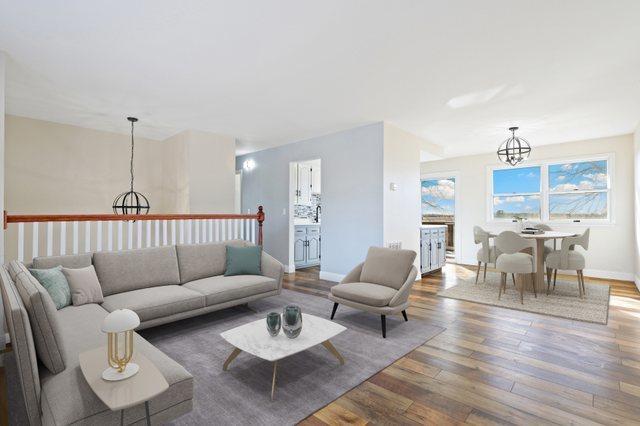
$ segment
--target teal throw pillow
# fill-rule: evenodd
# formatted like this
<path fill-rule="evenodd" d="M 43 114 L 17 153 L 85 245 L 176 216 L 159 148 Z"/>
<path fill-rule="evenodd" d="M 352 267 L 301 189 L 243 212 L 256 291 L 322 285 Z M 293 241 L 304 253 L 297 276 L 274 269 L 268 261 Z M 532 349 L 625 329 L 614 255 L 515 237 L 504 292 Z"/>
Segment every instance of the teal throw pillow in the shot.
<path fill-rule="evenodd" d="M 240 247 L 226 246 L 226 267 L 225 276 L 242 275 L 261 275 L 261 246 Z"/>
<path fill-rule="evenodd" d="M 58 266 L 50 269 L 29 269 L 30 272 L 47 291 L 51 297 L 55 305 L 58 310 L 71 304 L 71 295 L 70 288 L 61 266 Z"/>

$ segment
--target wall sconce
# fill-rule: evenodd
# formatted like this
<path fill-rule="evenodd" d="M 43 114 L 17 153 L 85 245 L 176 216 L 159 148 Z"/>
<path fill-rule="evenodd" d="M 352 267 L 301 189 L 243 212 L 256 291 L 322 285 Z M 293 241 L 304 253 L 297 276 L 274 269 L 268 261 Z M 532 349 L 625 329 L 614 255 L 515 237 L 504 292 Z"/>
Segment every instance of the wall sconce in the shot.
<path fill-rule="evenodd" d="M 130 362 L 133 354 L 133 330 L 140 325 L 140 320 L 138 316 L 134 311 L 127 309 L 117 309 L 107 315 L 103 321 L 101 330 L 106 333 L 108 338 L 107 357 L 109 367 L 101 373 L 104 380 L 111 381 L 116 381 L 128 378 L 136 374 L 139 370 L 139 365 Z M 124 347 L 123 354 L 120 353 L 120 346 Z"/>
<path fill-rule="evenodd" d="M 248 159 L 243 162 L 243 169 L 246 171 L 250 171 L 255 168 L 256 163 L 255 162 L 253 159 Z"/>

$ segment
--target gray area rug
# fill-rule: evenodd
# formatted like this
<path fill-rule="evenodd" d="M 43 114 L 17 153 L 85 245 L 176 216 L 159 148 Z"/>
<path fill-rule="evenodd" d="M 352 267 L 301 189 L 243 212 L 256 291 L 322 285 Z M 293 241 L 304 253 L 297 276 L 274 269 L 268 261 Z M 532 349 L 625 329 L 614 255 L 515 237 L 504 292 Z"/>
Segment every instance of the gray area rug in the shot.
<path fill-rule="evenodd" d="M 219 336 L 221 332 L 257 319 L 264 318 L 269 311 L 281 311 L 286 304 L 296 303 L 304 312 L 328 318 L 334 303 L 325 298 L 284 290 L 281 295 L 250 303 L 250 308 L 237 307 L 143 331 L 139 333 L 186 368 L 194 377 L 194 407 L 192 412 L 176 420 L 174 424 L 202 425 L 207 424 L 239 424 L 282 425 L 293 424 L 302 420 L 444 330 L 425 321 L 412 319 L 405 323 L 400 315 L 387 318 L 387 339 L 381 337 L 380 316 L 364 313 L 342 305 L 338 309 L 335 320 L 348 329 L 331 341 L 347 362 L 342 366 L 322 345 L 279 361 L 275 401 L 270 400 L 272 364 L 242 352 L 225 373 L 221 367 L 233 348 Z"/>
<path fill-rule="evenodd" d="M 576 280 L 557 280 L 555 290 L 546 296 L 546 290 L 536 298 L 531 291 L 525 289 L 523 305 L 520 301 L 520 294 L 514 285 L 509 275 L 507 283 L 507 292 L 498 300 L 500 273 L 488 273 L 486 282 L 479 282 L 475 285 L 475 278 L 458 278 L 460 284 L 438 292 L 438 296 L 469 301 L 484 304 L 570 319 L 601 324 L 606 324 L 608 319 L 609 296 L 610 290 L 609 285 L 591 284 L 585 283 L 586 293 L 584 298 L 580 299 Z"/>

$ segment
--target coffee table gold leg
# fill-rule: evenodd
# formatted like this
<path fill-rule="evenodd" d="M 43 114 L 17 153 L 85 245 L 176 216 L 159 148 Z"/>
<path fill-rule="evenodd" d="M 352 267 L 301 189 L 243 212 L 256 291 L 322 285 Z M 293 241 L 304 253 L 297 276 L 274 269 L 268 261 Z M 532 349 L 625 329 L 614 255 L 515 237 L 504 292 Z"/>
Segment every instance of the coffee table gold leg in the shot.
<path fill-rule="evenodd" d="M 344 365 L 345 361 L 343 357 L 337 350 L 329 340 L 322 342 L 322 345 L 331 353 L 338 359 L 341 365 Z"/>
<path fill-rule="evenodd" d="M 239 350 L 241 349 L 235 348 L 234 349 L 227 359 L 224 363 L 223 366 L 223 370 L 226 371 L 227 371 L 229 364 L 243 351 Z"/>
<path fill-rule="evenodd" d="M 271 400 L 274 400 L 275 387 L 276 381 L 277 365 L 277 361 L 274 362 L 273 371 L 272 383 L 271 396 Z"/>

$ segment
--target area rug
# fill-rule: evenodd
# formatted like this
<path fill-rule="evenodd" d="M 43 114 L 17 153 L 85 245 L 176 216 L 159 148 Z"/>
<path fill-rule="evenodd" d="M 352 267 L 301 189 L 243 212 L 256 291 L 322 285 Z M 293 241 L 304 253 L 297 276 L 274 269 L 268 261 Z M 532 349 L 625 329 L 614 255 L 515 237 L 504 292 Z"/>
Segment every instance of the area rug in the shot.
<path fill-rule="evenodd" d="M 555 290 L 546 296 L 546 290 L 536 298 L 531 291 L 526 290 L 524 294 L 524 305 L 520 301 L 520 294 L 509 277 L 507 284 L 507 290 L 498 301 L 500 273 L 488 273 L 486 282 L 479 282 L 475 285 L 475 278 L 457 278 L 461 283 L 437 293 L 441 297 L 451 298 L 523 311 L 600 324 L 606 324 L 608 319 L 609 296 L 610 290 L 609 285 L 591 284 L 585 283 L 586 293 L 584 298 L 580 299 L 576 280 L 557 280 Z"/>
<path fill-rule="evenodd" d="M 441 332 L 443 328 L 432 325 L 425 321 L 410 318 L 406 323 L 401 316 L 387 317 L 387 339 L 381 337 L 380 316 L 365 313 L 343 306 L 339 307 L 334 320 L 346 327 L 345 331 L 331 341 L 347 362 L 342 366 L 322 345 L 279 361 L 278 366 L 275 400 L 270 400 L 271 382 L 273 368 L 271 363 L 242 352 L 225 373 L 221 367 L 233 348 L 219 336 L 224 331 L 251 321 L 264 318 L 269 311 L 281 311 L 285 305 L 294 303 L 300 306 L 303 312 L 329 318 L 333 303 L 325 298 L 284 290 L 281 295 L 250 303 L 248 307 L 238 307 L 141 331 L 144 337 L 188 370 L 194 377 L 194 406 L 191 412 L 175 420 L 173 424 L 206 425 L 216 424 L 289 425 L 302 420 Z"/>

